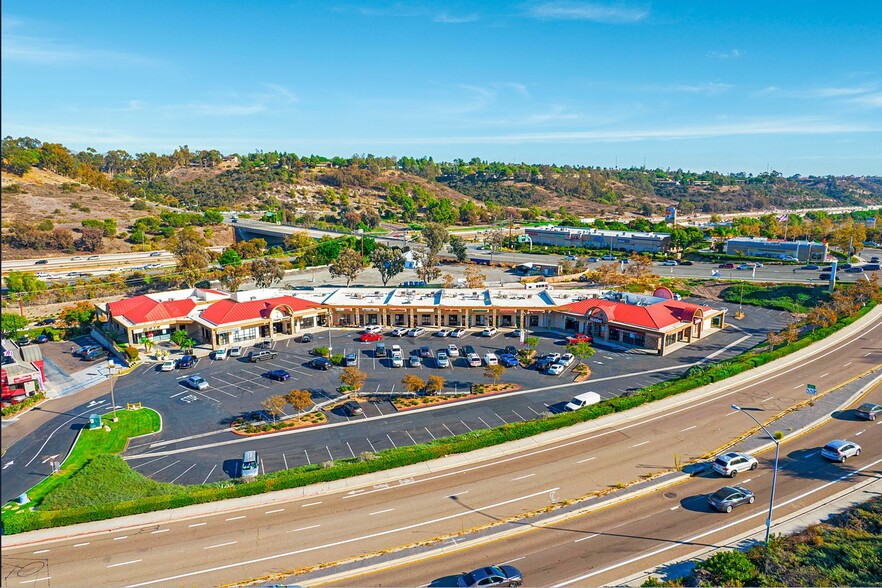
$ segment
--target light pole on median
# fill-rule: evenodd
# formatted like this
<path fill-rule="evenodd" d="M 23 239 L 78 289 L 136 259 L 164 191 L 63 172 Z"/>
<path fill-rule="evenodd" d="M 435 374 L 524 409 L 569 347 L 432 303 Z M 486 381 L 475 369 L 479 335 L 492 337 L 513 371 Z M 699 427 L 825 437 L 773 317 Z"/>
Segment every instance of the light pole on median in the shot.
<path fill-rule="evenodd" d="M 780 441 L 766 429 L 767 428 L 748 412 L 736 405 L 732 403 L 731 408 L 744 414 L 754 421 L 769 437 L 775 444 L 776 448 L 772 484 L 768 515 L 766 521 L 766 528 L 765 543 L 768 548 L 770 538 L 770 531 L 772 520 L 772 513 L 775 494 L 777 473 L 778 469 L 779 457 Z"/>

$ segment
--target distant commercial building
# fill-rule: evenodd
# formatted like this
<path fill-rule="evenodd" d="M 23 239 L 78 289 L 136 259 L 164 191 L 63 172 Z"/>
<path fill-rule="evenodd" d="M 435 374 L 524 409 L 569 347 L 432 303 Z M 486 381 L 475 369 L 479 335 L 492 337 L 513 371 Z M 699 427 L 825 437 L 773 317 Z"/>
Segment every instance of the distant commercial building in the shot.
<path fill-rule="evenodd" d="M 585 247 L 589 248 L 649 253 L 666 252 L 671 246 L 671 235 L 665 233 L 618 231 L 586 228 L 563 227 L 550 225 L 543 227 L 533 227 L 525 229 L 525 233 L 532 241 L 533 245 L 552 245 L 566 247 Z"/>
<path fill-rule="evenodd" d="M 780 259 L 791 257 L 803 262 L 812 261 L 822 262 L 826 260 L 827 252 L 827 244 L 810 241 L 789 241 L 756 237 L 735 237 L 729 239 L 726 244 L 726 254 L 733 255 L 776 258 Z"/>
<path fill-rule="evenodd" d="M 45 379 L 42 354 L 38 345 L 28 345 L 20 347 L 8 340 L 2 339 L 2 370 L 0 370 L 0 389 L 2 389 L 2 406 L 15 404 L 42 391 Z"/>

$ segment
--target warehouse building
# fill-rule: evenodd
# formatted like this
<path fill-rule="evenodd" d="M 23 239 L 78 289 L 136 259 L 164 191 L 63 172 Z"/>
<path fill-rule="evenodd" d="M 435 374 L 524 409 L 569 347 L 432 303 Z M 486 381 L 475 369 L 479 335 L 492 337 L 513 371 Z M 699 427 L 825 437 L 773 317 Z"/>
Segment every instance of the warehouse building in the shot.
<path fill-rule="evenodd" d="M 826 243 L 809 241 L 787 241 L 779 239 L 772 239 L 757 237 L 734 237 L 727 240 L 726 245 L 726 253 L 730 255 L 760 257 L 797 260 L 801 262 L 825 262 L 828 253 Z"/>
<path fill-rule="evenodd" d="M 590 228 L 581 228 L 554 226 L 549 225 L 544 227 L 531 227 L 525 229 L 525 233 L 532 241 L 533 245 L 551 245 L 563 247 L 581 247 L 594 249 L 646 253 L 655 253 L 669 251 L 671 244 L 671 235 L 664 233 L 620 231 L 605 230 Z"/>

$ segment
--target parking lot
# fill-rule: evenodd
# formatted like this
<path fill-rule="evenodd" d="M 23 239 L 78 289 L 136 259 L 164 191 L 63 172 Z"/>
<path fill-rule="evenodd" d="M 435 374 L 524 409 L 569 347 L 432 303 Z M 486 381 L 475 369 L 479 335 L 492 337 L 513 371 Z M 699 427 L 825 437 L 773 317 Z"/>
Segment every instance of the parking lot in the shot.
<path fill-rule="evenodd" d="M 434 358 L 422 358 L 418 367 L 391 368 L 391 359 L 375 357 L 376 342 L 361 343 L 355 330 L 316 331 L 312 342 L 304 344 L 291 339 L 275 344 L 276 358 L 258 363 L 248 363 L 246 348 L 242 357 L 215 361 L 203 357 L 194 368 L 163 373 L 151 364 L 118 381 L 116 395 L 117 404 L 140 401 L 163 414 L 163 432 L 145 439 L 133 440 L 125 456 L 144 455 L 129 462 L 133 467 L 159 481 L 191 484 L 226 479 L 236 475 L 235 462 L 246 448 L 260 450 L 262 472 L 344 458 L 504 424 L 532 419 L 560 409 L 575 394 L 591 390 L 606 398 L 677 376 L 695 362 L 724 359 L 762 342 L 768 330 L 785 325 L 789 317 L 788 313 L 749 308 L 746 317 L 725 330 L 664 357 L 645 353 L 601 348 L 587 361 L 593 376 L 585 383 L 573 384 L 572 366 L 556 377 L 538 372 L 533 368 L 508 367 L 500 381 L 522 386 L 517 392 L 480 398 L 399 413 L 384 395 L 402 390 L 401 379 L 410 372 L 425 380 L 430 374 L 445 377 L 445 392 L 466 391 L 473 383 L 489 383 L 482 367 L 467 368 L 465 357 L 453 358 L 449 368 L 437 369 Z M 224 431 L 236 417 L 256 413 L 266 397 L 298 388 L 309 389 L 314 403 L 345 399 L 338 393 L 340 366 L 324 371 L 310 367 L 312 347 L 330 345 L 333 354 L 355 353 L 358 367 L 368 375 L 363 391 L 374 397 L 361 399 L 363 414 L 348 416 L 338 409 L 326 411 L 329 424 L 286 433 L 246 438 Z M 420 337 L 383 337 L 387 349 L 398 343 L 405 355 L 427 344 L 434 354 L 452 342 L 458 346 L 471 345 L 480 356 L 520 342 L 505 329 L 493 337 L 483 337 L 474 329 L 461 339 L 436 337 L 432 328 Z M 538 353 L 564 352 L 566 342 L 561 334 L 539 331 Z M 198 392 L 184 385 L 185 378 L 198 374 L 208 380 L 209 388 Z M 277 369 L 287 370 L 292 378 L 281 383 L 267 378 L 264 373 Z"/>

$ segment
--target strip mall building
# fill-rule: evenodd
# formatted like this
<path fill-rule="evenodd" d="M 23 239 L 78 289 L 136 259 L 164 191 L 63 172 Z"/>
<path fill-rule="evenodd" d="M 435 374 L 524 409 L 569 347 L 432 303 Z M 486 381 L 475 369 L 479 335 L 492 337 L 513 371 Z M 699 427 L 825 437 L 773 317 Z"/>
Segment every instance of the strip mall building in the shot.
<path fill-rule="evenodd" d="M 144 295 L 99 306 L 99 315 L 121 339 L 136 345 L 144 337 L 157 341 L 169 339 L 175 330 L 184 330 L 196 341 L 214 348 L 283 339 L 320 327 L 360 328 L 369 325 L 436 328 L 447 327 L 484 328 L 489 326 L 591 334 L 599 344 L 604 342 L 617 347 L 642 349 L 663 354 L 725 328 L 725 310 L 676 300 L 669 290 L 660 287 L 652 296 L 591 289 L 562 290 L 513 288 L 469 289 L 346 288 L 319 287 L 307 290 L 266 289 L 242 291 L 231 294 L 211 289 L 192 289 Z"/>

